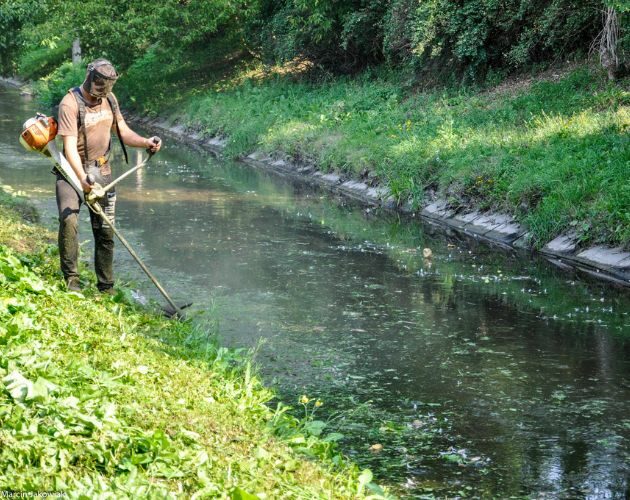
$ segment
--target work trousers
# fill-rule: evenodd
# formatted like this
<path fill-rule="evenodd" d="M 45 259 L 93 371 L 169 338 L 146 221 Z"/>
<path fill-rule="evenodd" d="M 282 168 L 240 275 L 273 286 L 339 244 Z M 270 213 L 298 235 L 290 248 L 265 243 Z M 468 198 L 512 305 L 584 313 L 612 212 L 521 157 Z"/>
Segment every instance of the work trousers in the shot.
<path fill-rule="evenodd" d="M 79 276 L 78 269 L 79 246 L 78 233 L 78 218 L 81 205 L 81 200 L 78 194 L 65 178 L 57 173 L 56 188 L 56 198 L 59 216 L 59 225 L 58 240 L 61 269 L 66 280 L 70 278 Z M 112 228 L 102 220 L 102 218 L 90 210 L 91 225 L 94 238 L 94 264 L 98 289 L 102 291 L 113 287 L 114 283 L 113 267 L 114 235 Z M 111 190 L 105 197 L 98 200 L 108 218 L 114 223 L 116 196 L 115 190 Z M 111 180 L 111 174 L 102 176 L 96 168 L 97 175 L 93 175 L 101 185 L 107 185 Z"/>

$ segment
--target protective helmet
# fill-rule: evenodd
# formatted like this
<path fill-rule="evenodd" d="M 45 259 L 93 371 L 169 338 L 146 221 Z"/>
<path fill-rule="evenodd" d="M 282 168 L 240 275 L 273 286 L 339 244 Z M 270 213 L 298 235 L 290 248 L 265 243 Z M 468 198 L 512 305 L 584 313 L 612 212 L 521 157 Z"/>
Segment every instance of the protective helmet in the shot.
<path fill-rule="evenodd" d="M 104 98 L 111 92 L 114 85 L 119 76 L 111 62 L 105 59 L 99 58 L 90 63 L 87 67 L 87 75 L 84 84 L 84 89 L 92 96 L 96 98 Z"/>
<path fill-rule="evenodd" d="M 38 112 L 37 116 L 26 121 L 23 125 L 23 131 L 20 136 L 20 142 L 24 148 L 30 151 L 43 151 L 47 144 L 56 137 L 58 128 L 57 121 L 52 117 L 48 117 Z"/>

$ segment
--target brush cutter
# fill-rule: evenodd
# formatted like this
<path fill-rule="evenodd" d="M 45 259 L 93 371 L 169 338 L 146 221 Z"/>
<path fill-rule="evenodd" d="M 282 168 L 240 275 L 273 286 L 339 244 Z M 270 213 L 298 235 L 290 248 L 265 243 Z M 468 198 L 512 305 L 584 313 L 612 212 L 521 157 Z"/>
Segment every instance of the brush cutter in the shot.
<path fill-rule="evenodd" d="M 138 165 L 126 172 L 106 186 L 101 186 L 88 175 L 88 181 L 93 187 L 89 194 L 84 193 L 79 180 L 76 174 L 63 154 L 57 150 L 54 140 L 57 133 L 57 123 L 55 119 L 39 113 L 23 124 L 23 131 L 20 136 L 20 143 L 29 151 L 39 152 L 51 159 L 57 169 L 77 192 L 81 200 L 111 228 L 119 240 L 149 278 L 167 302 L 168 306 L 162 308 L 167 317 L 183 318 L 182 309 L 189 307 L 191 303 L 179 306 L 173 301 L 169 295 L 122 235 L 115 227 L 111 220 L 107 217 L 98 201 L 108 191 L 125 178 L 146 165 L 154 154 L 148 149 L 148 157 Z"/>

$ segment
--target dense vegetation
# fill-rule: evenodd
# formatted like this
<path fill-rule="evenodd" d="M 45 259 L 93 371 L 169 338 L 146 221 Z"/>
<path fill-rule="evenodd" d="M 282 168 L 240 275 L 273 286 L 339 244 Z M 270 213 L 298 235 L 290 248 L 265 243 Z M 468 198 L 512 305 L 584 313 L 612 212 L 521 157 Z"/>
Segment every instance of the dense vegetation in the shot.
<path fill-rule="evenodd" d="M 54 248 L 46 244 L 46 231 L 22 219 L 25 214 L 32 216 L 31 209 L 0 192 L 0 381 L 0 469 L 0 491 L 66 491 L 77 497 L 154 498 L 187 497 L 276 498 L 288 496 L 302 498 L 353 498 L 382 493 L 370 480 L 371 474 L 347 465 L 334 446 L 335 435 L 322 437 L 323 422 L 292 418 L 281 405 L 274 412 L 267 404 L 274 395 L 260 384 L 243 354 L 217 346 L 213 334 L 190 324 L 168 321 L 128 304 L 124 291 L 114 298 L 99 297 L 92 284 L 83 294 L 64 291 L 61 279 L 56 275 L 57 259 Z M 324 458 L 326 467 L 301 458 L 305 456 Z M 303 397 L 302 406 L 317 404 Z"/>
<path fill-rule="evenodd" d="M 86 56 L 107 56 L 125 71 L 135 65 L 158 65 L 158 73 L 176 70 L 181 80 L 182 73 L 193 78 L 206 78 L 209 70 L 245 55 L 271 64 L 300 59 L 332 73 L 354 72 L 385 61 L 404 70 L 413 83 L 419 83 L 420 79 L 475 82 L 488 78 L 496 80 L 510 71 L 564 60 L 577 54 L 585 55 L 602 29 L 602 11 L 608 5 L 617 9 L 621 30 L 617 36 L 617 53 L 623 60 L 630 46 L 630 36 L 625 28 L 628 5 L 621 0 L 434 0 L 354 0 L 350 1 L 262 0 L 168 0 L 157 4 L 143 0 L 91 0 L 78 5 L 66 0 L 44 0 L 33 10 L 25 0 L 5 0 L 0 8 L 0 45 L 3 49 L 0 69 L 3 73 L 18 71 L 27 76 L 39 76 L 60 60 L 60 49 L 67 49 L 74 38 L 80 37 Z"/>
<path fill-rule="evenodd" d="M 506 210 L 530 227 L 534 245 L 541 245 L 562 232 L 574 231 L 582 241 L 630 246 L 630 191 L 627 179 L 630 166 L 630 96 L 626 65 L 630 51 L 629 6 L 624 0 L 347 0 L 166 0 L 158 3 L 136 0 L 41 1 L 36 7 L 24 0 L 3 0 L 0 6 L 0 72 L 34 80 L 41 101 L 52 105 L 85 75 L 85 68 L 70 62 L 71 42 L 79 37 L 85 59 L 109 57 L 124 75 L 115 89 L 123 103 L 149 115 L 168 114 L 193 129 L 228 138 L 227 153 L 235 157 L 257 149 L 387 185 L 400 203 L 420 204 L 436 193 L 456 207 Z M 274 497 L 356 497 L 379 489 L 335 452 L 334 437 L 322 439 L 320 427 L 268 409 L 271 393 L 261 386 L 243 357 L 216 345 L 211 335 L 188 324 L 172 324 L 132 307 L 124 295 L 98 300 L 91 288 L 83 296 L 62 291 L 53 249 L 44 245 L 38 231 L 13 209 L 0 208 L 0 377 L 4 383 L 0 398 L 0 488 L 79 491 L 88 496 L 163 496 L 168 493 Z M 603 11 L 613 8 L 619 27 L 602 38 Z M 302 455 L 324 457 L 328 469 L 298 459 Z M 616 81 L 585 59 L 603 62 Z M 17 205 L 23 216 L 35 217 L 30 209 Z"/>

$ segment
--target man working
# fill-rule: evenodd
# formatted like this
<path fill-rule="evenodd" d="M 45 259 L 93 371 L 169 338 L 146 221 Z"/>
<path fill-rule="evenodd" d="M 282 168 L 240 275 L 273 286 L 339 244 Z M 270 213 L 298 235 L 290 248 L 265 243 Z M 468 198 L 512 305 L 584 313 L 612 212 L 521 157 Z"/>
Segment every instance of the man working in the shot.
<path fill-rule="evenodd" d="M 81 86 L 71 89 L 60 102 L 58 117 L 58 133 L 62 136 L 65 156 L 80 181 L 84 192 L 89 193 L 93 181 L 105 186 L 113 180 L 109 161 L 112 131 L 117 131 L 126 157 L 125 145 L 150 149 L 153 153 L 160 150 L 161 142 L 157 137 L 146 138 L 139 135 L 129 128 L 121 114 L 115 97 L 111 92 L 118 75 L 112 64 L 104 59 L 97 59 L 88 65 L 86 77 Z M 78 218 L 81 202 L 79 195 L 62 175 L 57 172 L 56 197 L 59 214 L 59 228 L 58 239 L 61 268 L 69 290 L 77 291 L 81 289 L 78 270 Z M 113 293 L 113 264 L 114 232 L 100 217 L 90 211 L 91 224 L 95 242 L 94 262 L 98 289 L 104 293 Z M 110 220 L 114 220 L 116 196 L 114 188 L 98 201 Z"/>

